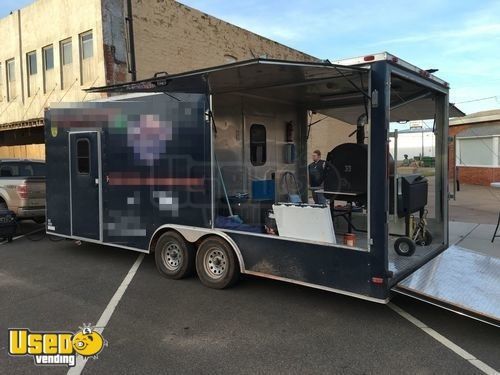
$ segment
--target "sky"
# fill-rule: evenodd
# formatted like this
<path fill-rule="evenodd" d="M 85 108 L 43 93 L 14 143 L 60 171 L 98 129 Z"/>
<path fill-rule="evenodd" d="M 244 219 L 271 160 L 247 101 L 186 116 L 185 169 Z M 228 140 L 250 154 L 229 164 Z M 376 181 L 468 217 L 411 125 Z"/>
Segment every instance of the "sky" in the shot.
<path fill-rule="evenodd" d="M 269 38 L 320 58 L 334 60 L 387 51 L 421 68 L 438 68 L 437 76 L 449 82 L 451 87 L 450 100 L 467 113 L 500 108 L 500 0 L 422 0 L 414 1 L 365 0 L 349 1 L 341 0 L 182 0 L 185 4 Z M 28 0 L 0 0 L 0 18 L 12 11 L 34 1 Z"/>

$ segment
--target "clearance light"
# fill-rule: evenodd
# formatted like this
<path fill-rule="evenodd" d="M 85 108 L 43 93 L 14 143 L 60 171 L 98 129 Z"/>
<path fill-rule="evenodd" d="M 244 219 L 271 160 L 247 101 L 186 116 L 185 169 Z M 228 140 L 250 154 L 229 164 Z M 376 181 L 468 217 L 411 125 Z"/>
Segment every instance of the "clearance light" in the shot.
<path fill-rule="evenodd" d="M 373 55 L 369 55 L 364 57 L 364 61 L 371 61 L 375 60 L 375 56 Z"/>
<path fill-rule="evenodd" d="M 384 283 L 384 279 L 380 277 L 372 277 L 372 279 L 371 280 L 373 284 L 382 284 Z"/>

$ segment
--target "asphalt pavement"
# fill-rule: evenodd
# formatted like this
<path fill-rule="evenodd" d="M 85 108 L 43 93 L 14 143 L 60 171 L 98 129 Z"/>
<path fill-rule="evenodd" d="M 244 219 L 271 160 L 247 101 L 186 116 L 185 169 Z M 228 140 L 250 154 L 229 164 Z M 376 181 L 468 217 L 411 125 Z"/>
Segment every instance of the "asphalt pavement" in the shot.
<path fill-rule="evenodd" d="M 89 359 L 84 369 L 84 374 L 182 374 L 287 373 L 378 374 L 481 374 L 478 369 L 386 306 L 310 288 L 253 277 L 245 277 L 231 290 L 213 290 L 205 287 L 195 278 L 176 281 L 163 278 L 155 269 L 153 256 L 146 255 L 102 333 L 108 343 L 97 359 Z M 68 367 L 35 367 L 31 358 L 14 358 L 7 355 L 7 328 L 24 327 L 34 330 L 75 330 L 84 323 L 96 323 L 137 258 L 137 252 L 87 243 L 79 245 L 74 241 L 31 235 L 0 246 L 0 374 L 65 373 Z M 500 370 L 500 329 L 473 320 L 403 296 L 396 296 L 393 302 L 492 368 Z"/>

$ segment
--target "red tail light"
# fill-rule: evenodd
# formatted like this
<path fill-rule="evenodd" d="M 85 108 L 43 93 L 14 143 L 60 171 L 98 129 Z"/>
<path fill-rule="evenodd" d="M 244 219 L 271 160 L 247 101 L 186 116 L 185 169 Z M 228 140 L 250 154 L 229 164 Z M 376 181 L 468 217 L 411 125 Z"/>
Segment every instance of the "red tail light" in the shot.
<path fill-rule="evenodd" d="M 16 189 L 19 196 L 19 197 L 23 199 L 28 197 L 28 190 L 27 185 L 23 184 L 22 185 L 18 185 Z"/>
<path fill-rule="evenodd" d="M 382 284 L 384 283 L 384 279 L 380 277 L 372 277 L 372 283 L 377 284 Z"/>

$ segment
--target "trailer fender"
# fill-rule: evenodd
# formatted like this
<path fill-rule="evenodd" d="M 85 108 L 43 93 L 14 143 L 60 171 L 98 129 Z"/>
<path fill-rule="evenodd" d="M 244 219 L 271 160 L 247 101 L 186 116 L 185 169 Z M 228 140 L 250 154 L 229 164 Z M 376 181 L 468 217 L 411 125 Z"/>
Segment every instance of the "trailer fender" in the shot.
<path fill-rule="evenodd" d="M 168 230 L 173 230 L 180 234 L 188 242 L 194 243 L 205 237 L 212 235 L 218 236 L 225 240 L 229 243 L 236 255 L 240 266 L 240 270 L 243 274 L 245 271 L 244 261 L 240 250 L 238 246 L 232 238 L 226 233 L 215 229 L 194 227 L 174 224 L 166 224 L 157 228 L 150 240 L 148 249 L 151 254 L 154 250 L 154 246 L 159 236 Z"/>

